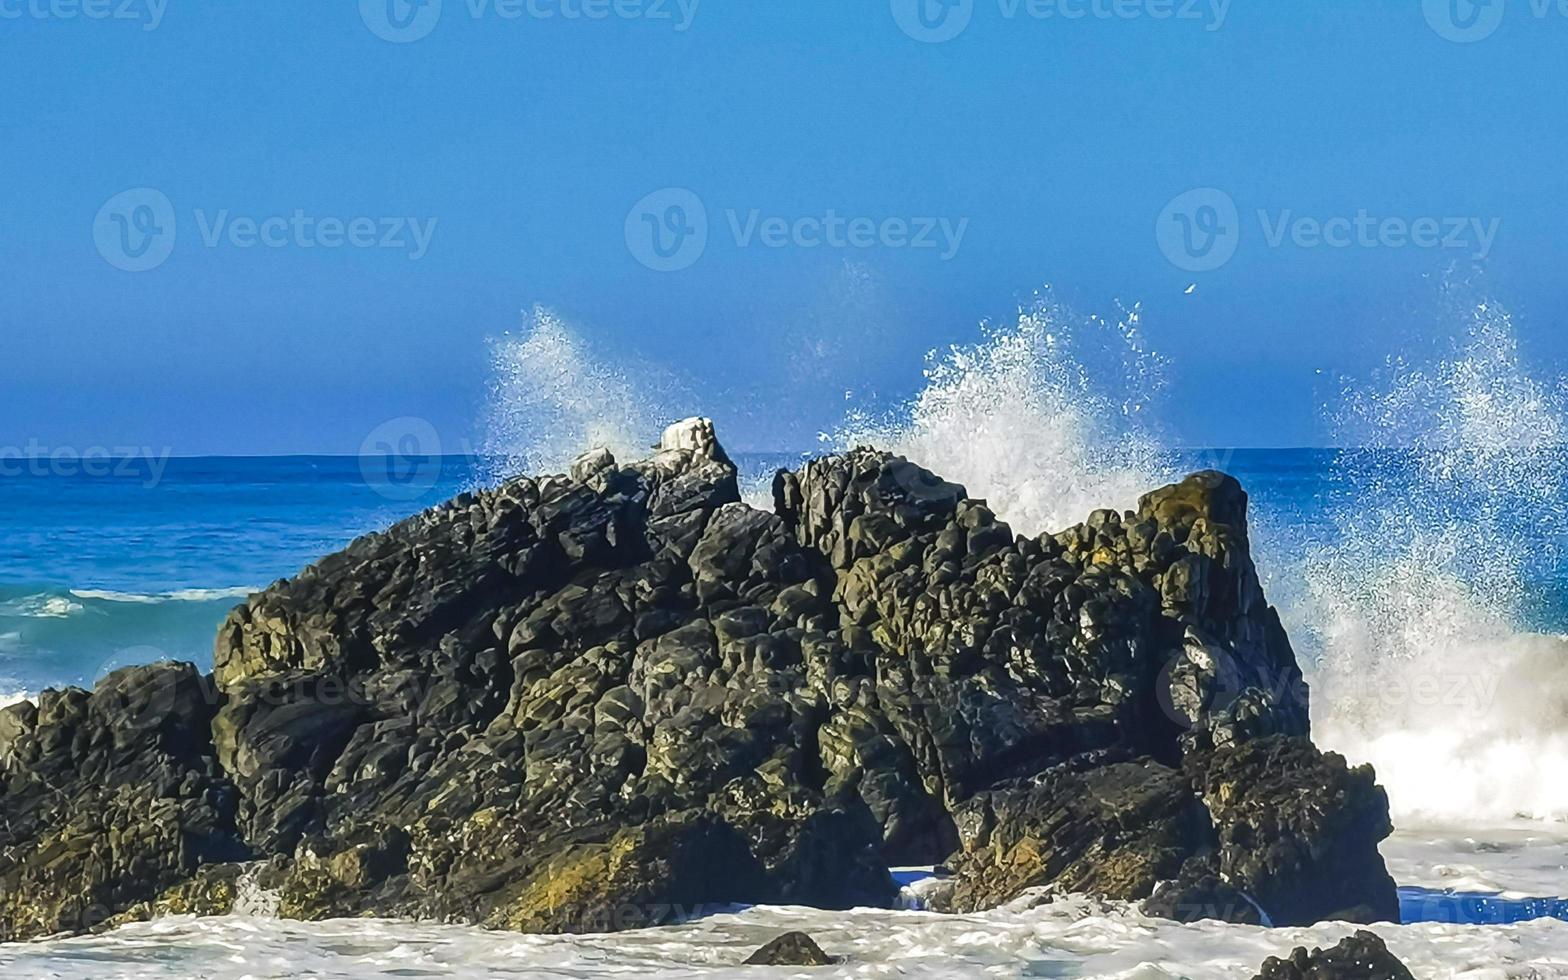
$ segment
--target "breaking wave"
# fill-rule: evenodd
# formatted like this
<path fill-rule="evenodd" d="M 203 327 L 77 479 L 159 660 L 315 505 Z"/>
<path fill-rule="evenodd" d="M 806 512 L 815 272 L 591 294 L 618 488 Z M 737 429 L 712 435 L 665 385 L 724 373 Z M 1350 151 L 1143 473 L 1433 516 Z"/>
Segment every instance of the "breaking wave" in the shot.
<path fill-rule="evenodd" d="M 89 687 L 111 668 L 168 659 L 191 661 L 204 666 L 210 664 L 214 635 L 229 609 L 255 589 L 245 588 L 185 589 L 160 593 L 141 593 L 91 589 L 62 589 L 0 584 L 0 693 L 0 706 L 47 687 L 68 684 Z"/>
<path fill-rule="evenodd" d="M 1399 821 L 1434 823 L 1568 818 L 1568 639 L 1550 632 L 1568 627 L 1568 589 L 1558 585 L 1568 552 L 1568 401 L 1561 381 L 1532 370 L 1520 355 L 1512 318 L 1494 303 L 1455 306 L 1442 323 L 1452 337 L 1426 355 L 1391 359 L 1376 377 L 1344 384 L 1324 418 L 1339 451 L 1314 468 L 1290 501 L 1254 498 L 1254 535 L 1262 571 L 1313 686 L 1313 721 L 1318 741 L 1357 762 L 1374 762 Z M 984 498 L 1021 534 L 1059 530 L 1101 507 L 1130 508 L 1141 493 L 1213 462 L 1171 447 L 1157 420 L 1166 362 L 1145 344 L 1137 305 L 1110 318 L 1075 314 L 1046 289 L 1002 324 L 983 323 L 980 341 L 931 353 L 919 393 L 891 413 L 852 412 L 822 440 L 829 451 L 867 444 L 903 454 Z M 613 370 L 551 313 L 537 310 L 527 335 L 497 343 L 492 447 L 512 470 L 557 469 L 591 445 L 639 457 L 665 421 L 693 411 L 673 398 L 650 397 L 643 364 Z M 771 506 L 765 475 L 749 482 L 747 498 Z"/>
<path fill-rule="evenodd" d="M 527 318 L 522 335 L 507 335 L 493 341 L 490 390 L 483 423 L 482 453 L 491 471 L 485 475 L 492 483 L 519 473 L 563 472 L 572 459 L 591 448 L 608 448 L 619 459 L 642 459 L 656 440 L 665 421 L 691 414 L 660 409 L 676 400 L 668 393 L 674 386 L 659 366 L 636 362 L 617 367 L 613 359 L 596 351 L 553 311 L 537 306 Z"/>
<path fill-rule="evenodd" d="M 1360 447 L 1340 452 L 1327 486 L 1334 535 L 1299 558 L 1302 588 L 1285 610 L 1298 645 L 1313 647 L 1314 719 L 1320 740 L 1356 760 L 1373 762 L 1398 816 L 1430 821 L 1568 817 L 1568 639 L 1532 629 L 1532 620 L 1561 628 L 1562 603 L 1551 595 L 1567 542 L 1562 502 L 1568 487 L 1568 407 L 1560 382 L 1530 369 L 1521 357 L 1511 316 L 1495 304 L 1483 301 L 1458 315 L 1461 328 L 1447 350 L 1425 359 L 1396 358 L 1370 383 L 1347 385 L 1333 419 L 1340 444 Z"/>
<path fill-rule="evenodd" d="M 1521 358 L 1511 316 L 1495 304 L 1484 301 L 1450 314 L 1454 339 L 1425 358 L 1395 358 L 1377 378 L 1346 385 L 1325 419 L 1340 450 L 1289 515 L 1253 508 L 1260 564 L 1313 685 L 1313 720 L 1319 743 L 1376 767 L 1398 820 L 1425 823 L 1568 818 L 1568 639 L 1545 631 L 1568 623 L 1568 591 L 1557 586 L 1568 540 L 1568 402 L 1561 382 L 1530 370 Z M 1137 495 L 1207 462 L 1163 445 L 1153 415 L 1164 361 L 1142 343 L 1136 306 L 1115 321 L 1074 315 L 1045 295 L 981 343 L 932 355 L 924 389 L 897 414 L 876 418 L 852 415 L 829 440 L 834 449 L 865 443 L 903 453 L 985 498 L 1018 531 L 1031 534 L 1075 524 L 1096 507 L 1130 507 Z M 1301 513 L 1313 513 L 1326 528 L 1305 526 Z"/>
<path fill-rule="evenodd" d="M 1139 330 L 1140 309 L 1122 310 L 1116 320 L 1077 315 L 1045 291 L 1004 326 L 983 325 L 984 341 L 929 354 L 923 391 L 889 416 L 852 415 L 827 440 L 837 450 L 866 444 L 902 454 L 985 499 L 1020 532 L 1033 534 L 1072 525 L 1100 507 L 1127 508 L 1168 474 L 1169 463 L 1149 428 L 1150 408 L 1163 385 L 1161 360 L 1146 348 Z"/>

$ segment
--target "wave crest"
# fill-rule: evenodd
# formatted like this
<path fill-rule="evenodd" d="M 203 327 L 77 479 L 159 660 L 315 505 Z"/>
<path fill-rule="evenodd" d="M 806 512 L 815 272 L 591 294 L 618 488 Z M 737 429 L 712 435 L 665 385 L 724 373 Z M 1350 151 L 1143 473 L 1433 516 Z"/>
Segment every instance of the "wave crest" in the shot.
<path fill-rule="evenodd" d="M 866 444 L 905 455 L 984 498 L 1018 531 L 1028 534 L 1060 530 L 1102 507 L 1126 508 L 1166 476 L 1158 443 L 1147 430 L 1148 409 L 1162 387 L 1162 360 L 1146 348 L 1139 330 L 1140 309 L 1122 310 L 1116 321 L 1077 315 L 1053 299 L 1048 289 L 1019 311 L 1015 321 L 1000 328 L 984 325 L 985 341 L 929 354 L 923 390 L 894 414 L 877 417 L 853 414 L 827 440 L 837 450 Z"/>
<path fill-rule="evenodd" d="M 1397 815 L 1416 820 L 1565 818 L 1568 809 L 1568 641 L 1527 630 L 1528 608 L 1544 574 L 1559 566 L 1565 539 L 1560 502 L 1568 486 L 1568 458 L 1563 447 L 1568 410 L 1559 385 L 1532 373 L 1522 360 L 1508 311 L 1485 301 L 1470 309 L 1452 349 L 1426 365 L 1398 358 L 1369 386 L 1348 388 L 1336 418 L 1340 441 L 1372 448 L 1341 453 L 1331 476 L 1333 539 L 1310 548 L 1299 562 L 1305 590 L 1285 613 L 1291 627 L 1316 649 L 1314 723 L 1323 743 L 1376 766 Z"/>

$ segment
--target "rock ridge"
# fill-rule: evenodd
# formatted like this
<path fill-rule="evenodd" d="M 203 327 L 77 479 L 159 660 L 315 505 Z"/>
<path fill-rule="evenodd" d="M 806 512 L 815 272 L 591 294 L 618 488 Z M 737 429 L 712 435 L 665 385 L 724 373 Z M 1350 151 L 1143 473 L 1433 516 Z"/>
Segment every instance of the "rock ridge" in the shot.
<path fill-rule="evenodd" d="M 772 514 L 741 502 L 735 469 L 705 418 L 672 425 L 651 458 L 623 465 L 602 449 L 579 458 L 565 475 L 519 478 L 465 495 L 353 543 L 238 605 L 218 631 L 210 676 L 185 663 L 118 670 L 90 692 L 64 690 L 0 711 L 0 941 L 80 931 L 173 909 L 219 915 L 232 908 L 241 874 L 275 891 L 281 915 L 306 919 L 374 913 L 533 931 L 604 931 L 677 921 L 740 902 L 834 908 L 893 903 L 889 866 L 946 862 L 956 874 L 948 908 L 983 909 L 1045 884 L 1146 903 L 1151 914 L 1291 924 L 1397 919 L 1397 898 L 1375 846 L 1389 831 L 1387 801 L 1372 774 L 1310 744 L 1306 685 L 1250 556 L 1246 495 L 1234 478 L 1207 471 L 1055 534 L 1019 537 L 981 500 L 902 457 L 862 448 L 777 474 Z"/>

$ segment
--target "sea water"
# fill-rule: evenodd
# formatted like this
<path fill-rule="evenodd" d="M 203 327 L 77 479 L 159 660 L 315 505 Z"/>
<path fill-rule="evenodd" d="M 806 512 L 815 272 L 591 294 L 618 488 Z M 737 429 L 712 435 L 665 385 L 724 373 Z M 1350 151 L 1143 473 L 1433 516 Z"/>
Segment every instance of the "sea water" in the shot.
<path fill-rule="evenodd" d="M 1382 849 L 1400 889 L 1405 925 L 1376 927 L 1418 977 L 1568 978 L 1568 591 L 1568 465 L 1561 381 L 1522 362 L 1506 311 L 1477 302 L 1448 327 L 1453 342 L 1428 362 L 1391 360 L 1383 376 L 1345 383 L 1324 418 L 1340 449 L 1174 449 L 1157 420 L 1164 361 L 1147 348 L 1136 307 L 1106 318 L 1076 316 L 1043 296 L 1006 323 L 984 325 L 975 341 L 932 354 L 919 395 L 892 412 L 853 411 L 815 447 L 737 457 L 747 500 L 770 507 L 770 473 L 811 453 L 868 443 L 905 453 L 986 500 L 1022 534 L 1058 529 L 1101 507 L 1132 508 L 1138 494 L 1199 467 L 1227 469 L 1249 490 L 1254 554 L 1312 686 L 1314 735 L 1320 745 L 1376 766 L 1399 829 Z M 671 393 L 638 380 L 659 375 L 599 361 L 560 319 L 540 310 L 527 333 L 495 342 L 496 369 L 482 453 L 424 461 L 422 484 L 390 493 L 371 460 L 355 457 L 167 460 L 158 473 L 0 477 L 0 704 L 54 684 L 88 685 L 117 666 L 174 657 L 209 665 L 214 630 L 238 599 L 368 531 L 511 472 L 555 470 L 590 444 L 637 456 L 669 417 L 703 410 L 725 432 L 723 406 L 670 404 Z M 0 966 L 8 976 L 112 977 L 431 976 L 763 976 L 734 966 L 753 948 L 785 929 L 805 929 L 845 962 L 815 975 L 871 977 L 1242 977 L 1296 945 L 1331 945 L 1352 930 L 1342 923 L 1283 930 L 1151 920 L 1118 903 L 1033 897 L 978 916 L 941 916 L 910 909 L 830 912 L 752 907 L 682 925 L 611 936 L 525 937 L 450 926 L 366 920 L 301 925 L 269 918 L 262 895 L 243 914 L 207 920 L 171 918 L 95 936 L 0 947 Z"/>

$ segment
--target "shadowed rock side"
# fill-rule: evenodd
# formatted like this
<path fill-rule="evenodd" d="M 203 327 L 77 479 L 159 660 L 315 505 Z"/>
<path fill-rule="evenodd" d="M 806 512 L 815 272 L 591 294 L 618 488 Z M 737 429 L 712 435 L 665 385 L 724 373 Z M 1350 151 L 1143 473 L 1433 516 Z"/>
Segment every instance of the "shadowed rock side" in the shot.
<path fill-rule="evenodd" d="M 776 514 L 740 503 L 734 470 L 704 419 L 673 426 L 652 459 L 622 466 L 602 450 L 581 458 L 567 477 L 523 478 L 455 500 L 353 544 L 237 607 L 218 634 L 212 678 L 172 664 L 119 672 L 90 695 L 72 690 L 0 712 L 0 940 L 37 936 L 172 910 L 225 913 L 243 873 L 276 890 L 281 915 L 309 919 L 374 912 L 538 931 L 608 930 L 659 923 L 735 902 L 844 907 L 893 901 L 888 866 L 950 860 L 953 908 L 984 908 L 1045 884 L 1136 900 L 1162 915 L 1283 923 L 1395 917 L 1398 902 L 1375 845 L 1388 832 L 1387 805 L 1371 774 L 1310 746 L 1302 675 L 1248 555 L 1245 494 L 1232 478 L 1209 472 L 1147 496 L 1134 513 L 1101 512 L 1062 534 L 1020 539 L 963 490 L 898 457 L 861 449 L 776 478 Z"/>
<path fill-rule="evenodd" d="M 1331 948 L 1308 951 L 1304 946 L 1298 948 L 1287 958 L 1270 957 L 1254 980 L 1415 980 L 1407 968 L 1388 951 L 1383 940 L 1371 932 L 1359 931 Z"/>

